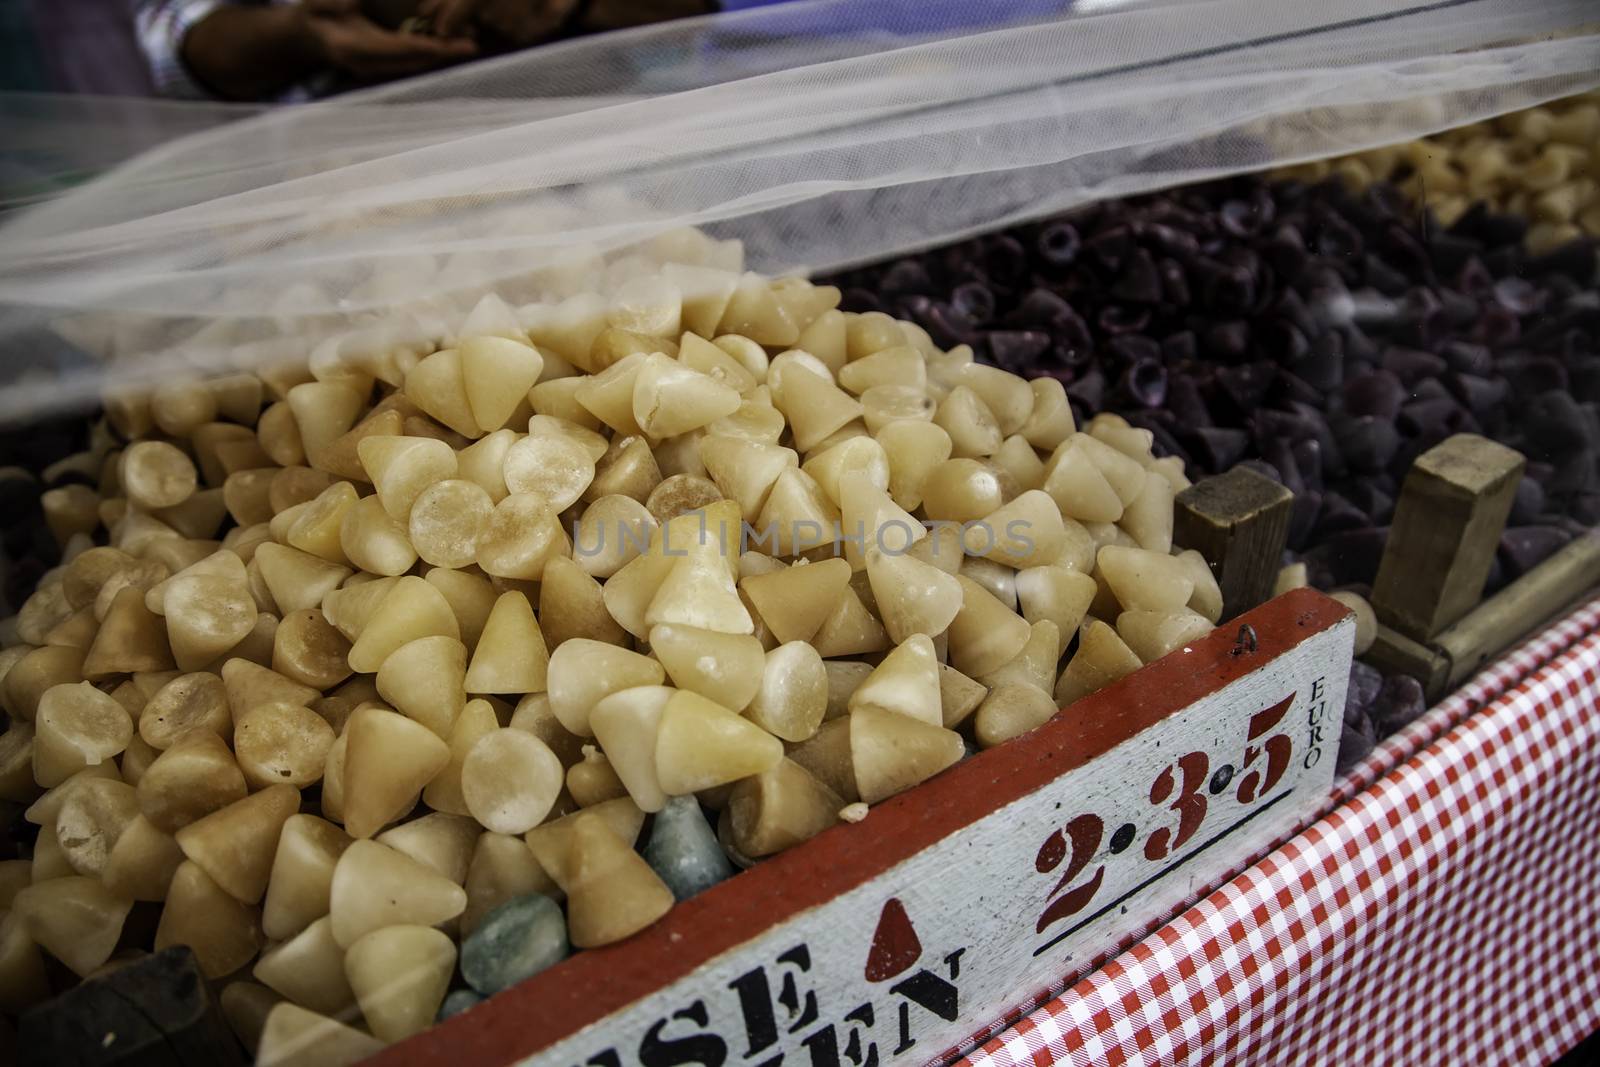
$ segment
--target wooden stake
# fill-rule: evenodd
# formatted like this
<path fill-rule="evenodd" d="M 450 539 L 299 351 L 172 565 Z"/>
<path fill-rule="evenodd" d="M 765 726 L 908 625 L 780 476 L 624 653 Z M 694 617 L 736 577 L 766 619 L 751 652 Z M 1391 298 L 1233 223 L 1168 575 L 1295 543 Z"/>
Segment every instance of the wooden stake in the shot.
<path fill-rule="evenodd" d="M 1293 496 L 1287 488 L 1250 468 L 1239 467 L 1201 481 L 1180 492 L 1175 499 L 1174 543 L 1200 551 L 1216 576 L 1223 596 L 1222 622 L 1232 618 L 1270 599 L 1286 542 Z"/>
<path fill-rule="evenodd" d="M 1381 624 L 1376 641 L 1362 659 L 1383 672 L 1408 674 L 1418 679 L 1430 704 L 1444 696 L 1505 650 L 1590 595 L 1600 579 L 1600 533 L 1579 537 L 1426 643 L 1415 641 Z"/>
<path fill-rule="evenodd" d="M 29 1067 L 72 1063 L 95 1067 L 179 1067 L 202 1063 L 216 1067 L 245 1067 L 244 1051 L 224 1022 L 191 950 L 177 945 L 78 986 L 22 1015 L 19 1038 L 20 1064 Z"/>
<path fill-rule="evenodd" d="M 1526 462 L 1516 451 L 1477 435 L 1457 434 L 1419 456 L 1406 477 L 1370 599 L 1381 623 L 1416 641 L 1427 642 L 1473 609 L 1481 595 Z"/>

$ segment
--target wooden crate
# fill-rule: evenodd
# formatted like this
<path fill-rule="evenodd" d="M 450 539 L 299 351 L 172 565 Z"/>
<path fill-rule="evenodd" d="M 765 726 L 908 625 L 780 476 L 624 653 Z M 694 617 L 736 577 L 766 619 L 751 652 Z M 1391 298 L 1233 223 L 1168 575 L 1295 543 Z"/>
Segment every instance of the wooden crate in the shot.
<path fill-rule="evenodd" d="M 876 806 L 861 824 L 840 826 L 676 906 L 664 919 L 625 942 L 582 953 L 370 1060 L 374 1067 L 534 1064 L 556 1067 L 850 1065 L 926 1062 L 959 1047 L 976 1029 L 1013 1011 L 1126 936 L 1145 927 L 1291 830 L 1326 798 L 1335 765 L 1355 624 L 1343 605 L 1301 588 L 1254 609 L 1193 644 L 1073 705 L 1070 712 L 1017 740 L 971 758 L 916 789 Z"/>

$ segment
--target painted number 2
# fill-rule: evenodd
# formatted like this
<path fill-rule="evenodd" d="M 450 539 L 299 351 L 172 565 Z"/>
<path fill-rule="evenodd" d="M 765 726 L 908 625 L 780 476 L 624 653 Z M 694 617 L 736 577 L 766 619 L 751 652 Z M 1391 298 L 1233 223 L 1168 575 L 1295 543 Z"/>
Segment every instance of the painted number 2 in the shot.
<path fill-rule="evenodd" d="M 1050 873 L 1066 861 L 1066 869 L 1050 892 L 1051 901 L 1037 919 L 1036 932 L 1043 932 L 1048 926 L 1081 910 L 1099 889 L 1104 877 L 1104 865 L 1098 866 L 1089 879 L 1072 888 L 1067 888 L 1080 875 L 1100 846 L 1104 833 L 1104 823 L 1098 815 L 1084 813 L 1066 824 L 1065 835 L 1061 829 L 1054 830 L 1040 848 L 1035 861 L 1036 869 L 1041 873 Z"/>

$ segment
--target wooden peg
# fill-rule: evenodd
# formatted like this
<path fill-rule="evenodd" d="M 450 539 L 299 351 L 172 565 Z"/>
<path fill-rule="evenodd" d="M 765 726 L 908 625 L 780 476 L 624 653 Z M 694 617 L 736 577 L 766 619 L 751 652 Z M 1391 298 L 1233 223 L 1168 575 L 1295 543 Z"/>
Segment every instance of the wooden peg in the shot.
<path fill-rule="evenodd" d="M 1222 622 L 1232 618 L 1270 599 L 1287 539 L 1293 494 L 1281 484 L 1247 467 L 1238 467 L 1221 474 L 1204 479 L 1179 493 L 1175 500 L 1174 541 L 1182 547 L 1200 551 L 1216 576 L 1223 598 Z"/>
<path fill-rule="evenodd" d="M 25 1012 L 20 1021 L 19 1044 L 21 1067 L 44 1067 L 70 1063 L 87 1067 L 188 1067 L 201 1063 L 213 1067 L 245 1067 L 244 1051 L 225 1023 L 191 949 L 177 945 L 86 982 Z"/>
<path fill-rule="evenodd" d="M 1425 644 L 1474 608 L 1480 598 L 1526 462 L 1521 453 L 1480 436 L 1459 433 L 1419 456 L 1406 476 L 1370 599 L 1381 623 L 1407 637 Z"/>

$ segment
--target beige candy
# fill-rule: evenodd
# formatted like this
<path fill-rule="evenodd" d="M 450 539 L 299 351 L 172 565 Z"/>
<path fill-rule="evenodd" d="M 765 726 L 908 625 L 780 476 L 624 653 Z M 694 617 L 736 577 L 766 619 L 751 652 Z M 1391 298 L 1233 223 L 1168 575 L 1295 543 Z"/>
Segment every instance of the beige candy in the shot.
<path fill-rule="evenodd" d="M 814 735 L 828 709 L 830 688 L 828 672 L 815 648 L 802 641 L 790 641 L 766 652 L 759 688 L 744 713 L 752 722 L 785 741 L 800 742 Z"/>
<path fill-rule="evenodd" d="M 245 797 L 247 790 L 245 778 L 226 742 L 210 730 L 196 730 L 182 736 L 154 759 L 138 782 L 137 795 L 142 815 L 161 831 L 173 833 L 209 814 Z"/>
<path fill-rule="evenodd" d="M 168 681 L 150 697 L 141 714 L 138 728 L 143 739 L 153 747 L 165 750 L 191 730 L 208 730 L 225 739 L 232 738 L 232 721 L 225 683 L 218 676 L 202 671 L 177 676 Z"/>
<path fill-rule="evenodd" d="M 659 662 L 615 646 L 585 639 L 572 639 L 557 647 L 550 660 L 548 674 L 548 690 L 552 710 L 559 721 L 569 732 L 584 737 L 593 736 L 588 720 L 590 711 L 599 700 L 612 693 L 636 686 L 661 684 L 666 678 L 665 670 Z"/>
<path fill-rule="evenodd" d="M 770 770 L 743 780 L 736 784 L 729 796 L 727 808 L 731 836 L 738 850 L 746 856 L 758 858 L 798 845 L 836 824 L 845 801 L 794 760 L 785 759 Z"/>
<path fill-rule="evenodd" d="M 234 742 L 239 766 L 249 784 L 257 789 L 280 783 L 304 789 L 320 780 L 336 734 L 325 719 L 307 707 L 284 704 L 264 704 L 256 707 L 237 720 L 234 731 Z"/>
<path fill-rule="evenodd" d="M 332 1016 L 343 1014 L 355 1005 L 355 996 L 345 975 L 345 951 L 333 938 L 330 918 L 323 916 L 262 955 L 250 972 L 255 978 L 294 1004 Z"/>
<path fill-rule="evenodd" d="M 79 876 L 55 878 L 20 890 L 13 900 L 12 911 L 33 941 L 81 977 L 85 977 L 105 963 L 115 949 L 132 902 L 109 891 L 97 879 Z"/>
<path fill-rule="evenodd" d="M 1092 617 L 1084 624 L 1079 636 L 1079 647 L 1059 678 L 1053 695 L 1057 703 L 1064 707 L 1076 700 L 1100 689 L 1140 668 L 1142 663 L 1111 626 Z"/>
<path fill-rule="evenodd" d="M 201 818 L 177 831 L 176 839 L 185 856 L 199 867 L 229 894 L 245 904 L 258 904 L 265 892 L 280 832 L 286 820 L 298 811 L 300 800 L 299 791 L 290 785 L 272 785 Z"/>
<path fill-rule="evenodd" d="M 487 829 L 497 833 L 518 834 L 526 832 L 544 820 L 554 804 L 563 784 L 563 769 L 560 761 L 545 743 L 524 730 L 499 729 L 480 737 L 470 749 L 461 766 L 461 788 L 464 801 L 471 815 Z"/>
<path fill-rule="evenodd" d="M 846 720 L 851 768 L 859 799 L 871 805 L 912 787 L 959 761 L 965 753 L 959 734 L 913 717 L 871 706 L 865 706 L 852 711 Z"/>
<path fill-rule="evenodd" d="M 774 766 L 784 755 L 781 741 L 728 709 L 693 692 L 677 691 L 662 710 L 656 742 L 656 769 L 661 788 L 669 796 L 685 795 L 757 774 Z"/>
<path fill-rule="evenodd" d="M 464 684 L 467 692 L 478 693 L 515 694 L 541 692 L 546 688 L 549 658 L 543 634 L 527 597 L 519 592 L 511 591 L 503 594 L 497 599 L 485 623 L 465 675 Z"/>
<path fill-rule="evenodd" d="M 378 707 L 365 707 L 357 710 L 348 722 L 344 736 L 347 743 L 342 778 L 344 823 L 346 831 L 356 838 L 368 838 L 412 809 L 425 786 L 450 763 L 448 744 L 426 726 L 397 713 Z"/>
<path fill-rule="evenodd" d="M 652 627 L 649 636 L 652 651 L 676 686 L 696 692 L 730 709 L 743 709 L 755 695 L 762 683 L 765 655 L 759 640 L 752 636 L 721 633 L 690 626 L 663 624 Z"/>
<path fill-rule="evenodd" d="M 421 925 L 393 925 L 370 931 L 350 945 L 343 961 L 345 974 L 373 1035 L 386 1042 L 400 1041 L 430 1026 L 448 989 L 457 954 L 455 946 L 444 932 Z"/>
<path fill-rule="evenodd" d="M 255 1062 L 261 1067 L 350 1067 L 382 1051 L 383 1043 L 370 1035 L 322 1015 L 289 1003 L 279 1003 L 271 1009 L 263 1023 Z"/>
<path fill-rule="evenodd" d="M 262 911 L 263 930 L 267 937 L 278 940 L 291 938 L 328 913 L 333 873 L 339 858 L 353 840 L 334 824 L 309 814 L 299 813 L 290 816 L 283 824 L 274 854 Z"/>
<path fill-rule="evenodd" d="M 600 816 L 580 812 L 572 830 L 570 865 L 564 885 L 568 898 L 568 923 L 570 939 L 576 947 L 593 947 L 618 941 L 648 926 L 670 910 L 674 902 L 673 894 L 637 853 Z"/>
<path fill-rule="evenodd" d="M 371 840 L 357 840 L 344 851 L 336 864 L 330 890 L 330 913 L 334 940 L 347 949 L 369 931 L 397 925 L 435 925 L 460 915 L 468 900 L 465 890 L 447 877 L 396 850 Z"/>
<path fill-rule="evenodd" d="M 644 812 L 660 811 L 667 799 L 657 775 L 655 758 L 656 742 L 662 712 L 677 690 L 665 686 L 648 685 L 624 689 L 603 697 L 590 711 L 590 725 L 615 774 L 635 804 Z"/>
<path fill-rule="evenodd" d="M 43 787 L 57 786 L 82 769 L 111 760 L 126 748 L 133 734 L 133 724 L 126 710 L 112 698 L 87 683 L 59 685 L 46 690 L 40 699 L 34 724 L 33 767 L 35 780 Z"/>

